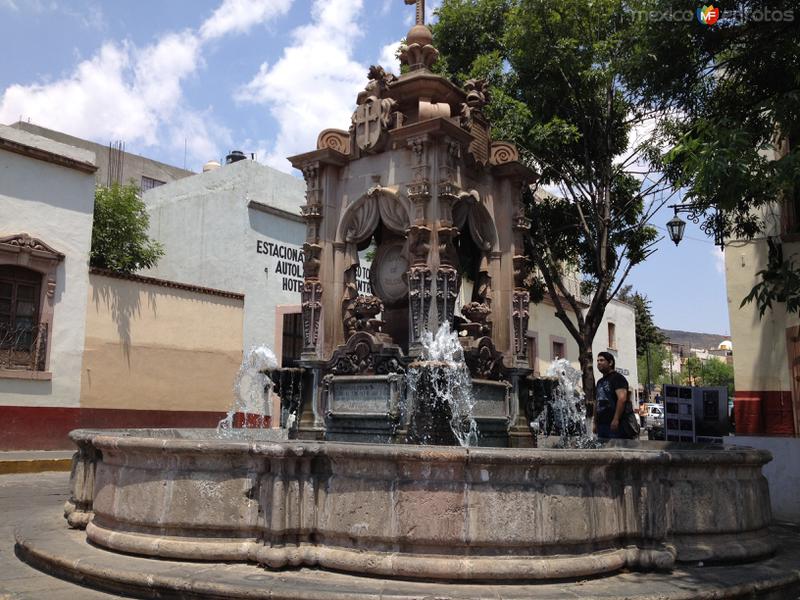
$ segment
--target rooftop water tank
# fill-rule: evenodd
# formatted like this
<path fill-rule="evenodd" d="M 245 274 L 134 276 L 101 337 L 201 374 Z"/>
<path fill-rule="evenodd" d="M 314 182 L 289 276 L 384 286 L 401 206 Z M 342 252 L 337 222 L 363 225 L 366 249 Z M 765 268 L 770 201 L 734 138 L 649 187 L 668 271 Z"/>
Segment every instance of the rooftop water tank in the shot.
<path fill-rule="evenodd" d="M 226 164 L 231 164 L 243 160 L 247 159 L 246 155 L 240 150 L 232 150 L 226 157 Z"/>

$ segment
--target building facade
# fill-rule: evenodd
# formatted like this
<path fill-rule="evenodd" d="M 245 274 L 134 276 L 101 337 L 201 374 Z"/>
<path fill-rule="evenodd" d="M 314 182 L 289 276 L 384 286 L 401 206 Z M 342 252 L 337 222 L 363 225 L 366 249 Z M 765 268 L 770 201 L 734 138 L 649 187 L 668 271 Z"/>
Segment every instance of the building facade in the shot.
<path fill-rule="evenodd" d="M 765 208 L 759 214 L 765 225 L 764 236 L 751 240 L 727 240 L 725 252 L 725 268 L 732 339 L 735 388 L 734 409 L 736 436 L 729 438 L 730 443 L 766 449 L 772 452 L 773 460 L 763 468 L 769 482 L 774 516 L 779 519 L 796 521 L 800 520 L 800 444 L 800 331 L 800 315 L 787 312 L 784 303 L 775 303 L 761 317 L 754 303 L 739 306 L 742 300 L 760 279 L 758 273 L 767 267 L 770 260 L 770 246 L 784 257 L 800 265 L 800 196 L 795 195 Z"/>
<path fill-rule="evenodd" d="M 187 176 L 194 175 L 192 171 L 186 170 L 125 151 L 123 142 L 118 142 L 107 146 L 23 121 L 19 121 L 11 125 L 11 127 L 74 147 L 88 150 L 94 153 L 96 166 L 95 180 L 97 184 L 109 186 L 113 183 L 127 184 L 131 181 L 144 191 Z"/>
<path fill-rule="evenodd" d="M 287 339 L 287 354 L 298 355 L 284 357 L 284 322 L 287 327 L 287 338 L 300 335 L 300 294 L 302 283 L 302 243 L 305 229 L 299 211 L 304 199 L 304 185 L 296 178 L 250 160 L 242 160 L 148 191 L 143 195 L 150 217 L 150 236 L 164 244 L 165 254 L 157 266 L 142 273 L 159 278 L 181 281 L 206 287 L 233 291 L 244 295 L 243 352 L 254 346 L 265 345 L 273 349 L 281 360 L 299 357 L 299 345 L 294 353 L 291 339 Z"/>
<path fill-rule="evenodd" d="M 52 423 L 68 418 L 79 409 L 82 360 L 85 334 L 85 319 L 89 284 L 88 265 L 91 239 L 96 163 L 94 153 L 15 129 L 0 125 L 0 404 L 3 408 L 2 431 L 3 447 L 15 446 L 14 440 L 30 435 L 32 430 L 46 431 Z"/>

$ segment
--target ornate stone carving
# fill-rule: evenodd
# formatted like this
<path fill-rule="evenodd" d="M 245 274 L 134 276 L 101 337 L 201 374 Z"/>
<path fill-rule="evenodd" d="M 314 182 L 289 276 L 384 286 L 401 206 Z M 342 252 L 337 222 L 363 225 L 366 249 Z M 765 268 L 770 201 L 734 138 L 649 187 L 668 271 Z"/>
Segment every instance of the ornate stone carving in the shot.
<path fill-rule="evenodd" d="M 530 293 L 526 290 L 515 290 L 513 294 L 512 314 L 513 318 L 514 348 L 514 352 L 518 360 L 525 361 L 527 356 L 527 351 L 526 336 L 528 328 L 529 315 Z"/>
<path fill-rule="evenodd" d="M 461 159 L 462 148 L 460 143 L 452 139 L 446 138 L 445 143 L 441 144 L 439 167 L 440 195 L 442 194 L 441 186 L 445 184 L 449 186 L 454 194 L 458 194 L 457 186 L 452 182 L 456 180 L 457 173 L 457 169 Z"/>
<path fill-rule="evenodd" d="M 318 278 L 320 269 L 322 248 L 319 244 L 305 243 L 303 246 L 303 257 L 304 277 L 307 279 L 313 279 Z"/>
<path fill-rule="evenodd" d="M 518 151 L 515 145 L 509 142 L 498 141 L 491 144 L 490 155 L 489 160 L 490 164 L 497 165 L 510 162 L 519 161 L 519 156 Z"/>
<path fill-rule="evenodd" d="M 493 295 L 492 292 L 492 279 L 489 273 L 488 259 L 485 255 L 481 257 L 479 266 L 478 275 L 473 288 L 473 293 L 472 300 L 476 301 L 487 306 L 491 309 Z"/>
<path fill-rule="evenodd" d="M 460 234 L 458 228 L 445 226 L 438 229 L 438 239 L 440 264 L 444 267 L 458 267 L 459 261 L 457 251 L 453 240 Z"/>
<path fill-rule="evenodd" d="M 393 115 L 397 109 L 397 103 L 394 99 L 384 96 L 390 84 L 396 79 L 394 75 L 386 73 L 382 67 L 373 65 L 370 69 L 368 74 L 369 82 L 364 90 L 357 97 L 357 107 L 352 117 L 352 126 L 357 147 L 365 152 L 373 152 L 382 148 L 387 138 L 386 133 L 392 126 L 393 120 Z"/>
<path fill-rule="evenodd" d="M 304 343 L 304 352 L 315 352 L 319 334 L 319 324 L 322 307 L 321 299 L 322 295 L 322 284 L 317 280 L 311 280 L 307 279 L 304 283 L 301 295 Z"/>
<path fill-rule="evenodd" d="M 406 43 L 400 46 L 400 59 L 401 63 L 408 66 L 410 70 L 427 69 L 437 60 L 439 52 L 432 44 L 432 35 L 430 31 L 424 24 L 424 0 L 405 0 L 406 4 L 416 4 L 416 22 L 406 36 Z"/>
<path fill-rule="evenodd" d="M 525 282 L 530 270 L 530 259 L 523 255 L 515 255 L 513 258 L 513 267 L 514 287 L 518 289 L 525 288 Z"/>
<path fill-rule="evenodd" d="M 366 295 L 362 296 L 358 296 L 346 304 L 344 310 L 344 319 L 345 337 L 348 338 L 361 330 L 375 335 L 381 332 L 381 326 L 384 323 L 375 317 L 384 310 L 382 301 L 377 296 Z"/>
<path fill-rule="evenodd" d="M 411 330 L 409 338 L 410 343 L 415 343 L 419 341 L 423 332 L 428 329 L 428 319 L 432 295 L 432 270 L 427 266 L 412 266 L 409 271 L 408 275 L 409 287 L 409 306 L 411 317 Z"/>
<path fill-rule="evenodd" d="M 405 360 L 400 349 L 396 346 L 385 343 L 366 332 L 359 332 L 350 337 L 346 344 L 337 348 L 328 364 L 328 371 L 335 375 L 354 375 L 367 374 L 382 375 L 405 372 Z"/>
<path fill-rule="evenodd" d="M 482 110 L 489 100 L 489 93 L 487 81 L 480 79 L 472 79 L 465 82 L 464 89 L 467 93 L 465 102 L 460 105 L 460 123 L 462 127 L 468 131 L 472 130 L 475 118 L 478 114 L 482 115 Z"/>
<path fill-rule="evenodd" d="M 323 149 L 328 148 L 344 154 L 350 154 L 350 136 L 347 131 L 336 129 L 324 129 L 319 135 L 317 141 L 317 149 Z"/>
<path fill-rule="evenodd" d="M 469 336 L 476 338 L 487 336 L 491 336 L 492 331 L 491 314 L 491 310 L 490 306 L 483 302 L 472 301 L 462 307 L 461 312 L 470 322 L 464 326 Z"/>
<path fill-rule="evenodd" d="M 419 136 L 408 139 L 408 145 L 412 152 L 412 165 L 413 179 L 414 183 L 420 183 L 429 181 L 427 158 L 427 139 L 423 136 Z"/>
<path fill-rule="evenodd" d="M 315 242 L 318 240 L 319 230 L 319 223 L 322 217 L 322 206 L 321 199 L 322 193 L 320 179 L 320 171 L 318 163 L 310 163 L 303 166 L 302 171 L 306 184 L 306 205 L 301 207 L 301 213 L 305 218 L 307 229 L 306 241 Z"/>
<path fill-rule="evenodd" d="M 452 323 L 453 319 L 456 300 L 458 296 L 460 284 L 460 279 L 455 268 L 445 266 L 441 266 L 436 272 L 436 304 L 439 324 L 446 323 Z"/>
<path fill-rule="evenodd" d="M 431 243 L 431 231 L 429 227 L 415 225 L 408 229 L 408 236 L 409 261 L 411 265 L 417 266 L 426 264 L 430 253 Z"/>
<path fill-rule="evenodd" d="M 505 367 L 503 363 L 503 354 L 497 351 L 490 337 L 482 337 L 474 345 L 465 351 L 464 355 L 466 363 L 473 377 L 479 379 L 498 380 L 505 379 Z"/>
<path fill-rule="evenodd" d="M 57 261 L 62 261 L 65 255 L 55 250 L 41 240 L 33 237 L 26 233 L 21 233 L 9 236 L 0 237 L 0 247 L 4 246 L 6 251 L 26 253 L 36 253 L 37 257 Z"/>

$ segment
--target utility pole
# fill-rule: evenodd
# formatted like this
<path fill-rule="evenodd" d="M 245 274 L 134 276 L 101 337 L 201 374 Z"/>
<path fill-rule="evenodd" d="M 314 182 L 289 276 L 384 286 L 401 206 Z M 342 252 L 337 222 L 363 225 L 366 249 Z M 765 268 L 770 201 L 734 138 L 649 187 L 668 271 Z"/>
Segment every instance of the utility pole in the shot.
<path fill-rule="evenodd" d="M 670 380 L 671 384 L 674 384 L 673 360 L 673 353 L 672 344 L 671 341 L 669 345 L 670 363 Z"/>

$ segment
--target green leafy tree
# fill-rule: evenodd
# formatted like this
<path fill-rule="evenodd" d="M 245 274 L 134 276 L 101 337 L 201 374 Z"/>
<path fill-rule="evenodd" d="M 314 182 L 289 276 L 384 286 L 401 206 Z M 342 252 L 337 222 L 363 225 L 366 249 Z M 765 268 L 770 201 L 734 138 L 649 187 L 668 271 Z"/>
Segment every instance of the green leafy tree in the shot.
<path fill-rule="evenodd" d="M 149 216 L 135 184 L 122 185 L 115 183 L 110 187 L 98 186 L 95 191 L 95 199 L 90 262 L 91 266 L 123 273 L 132 273 L 140 269 L 155 266 L 164 252 L 162 245 L 148 237 Z"/>
<path fill-rule="evenodd" d="M 777 201 L 785 204 L 782 211 L 800 218 L 800 26 L 800 7 L 795 0 L 736 0 L 724 3 L 720 20 L 710 27 L 696 20 L 670 18 L 686 12 L 686 0 L 648 0 L 637 3 L 643 17 L 637 61 L 631 61 L 625 79 L 641 92 L 650 109 L 674 109 L 674 118 L 660 122 L 661 138 L 668 140 L 666 153 L 653 149 L 652 155 L 673 183 L 686 189 L 686 199 L 703 208 L 705 226 L 740 240 L 769 235 L 777 246 L 783 225 L 771 217 L 770 209 Z M 800 311 L 800 273 L 790 256 L 771 256 L 768 268 L 759 273 L 760 282 L 741 304 L 754 301 L 761 315 L 776 302 L 785 304 L 788 312 Z"/>
<path fill-rule="evenodd" d="M 663 333 L 654 323 L 650 303 L 646 296 L 642 294 L 634 294 L 631 302 L 634 308 L 635 314 L 635 326 L 636 348 L 637 356 L 642 356 L 648 347 L 655 345 L 662 345 L 666 339 Z"/>
<path fill-rule="evenodd" d="M 734 375 L 732 366 L 726 362 L 715 359 L 702 360 L 694 356 L 690 356 L 684 363 L 681 370 L 680 381 L 684 385 L 707 386 L 723 386 L 728 388 L 729 397 L 733 397 Z"/>
<path fill-rule="evenodd" d="M 614 298 L 631 269 L 651 253 L 658 234 L 648 223 L 655 211 L 667 201 L 672 191 L 663 176 L 651 172 L 647 165 L 646 124 L 659 117 L 660 109 L 646 112 L 640 108 L 639 91 L 626 85 L 623 75 L 630 70 L 628 63 L 638 50 L 638 24 L 622 0 L 597 0 L 589 4 L 581 0 L 445 0 L 438 10 L 439 22 L 433 26 L 434 42 L 442 56 L 437 68 L 460 84 L 475 77 L 488 81 L 491 100 L 485 111 L 492 124 L 493 138 L 514 141 L 526 162 L 540 174 L 540 183 L 558 189 L 558 195 L 526 192 L 524 198 L 533 226 L 527 241 L 527 253 L 536 268 L 531 292 L 546 290 L 555 304 L 556 314 L 578 345 L 584 389 L 590 402 L 594 396 L 592 343 L 608 302 Z M 582 273 L 584 295 L 569 284 L 576 272 Z"/>
<path fill-rule="evenodd" d="M 651 343 L 642 349 L 641 355 L 637 353 L 637 367 L 639 383 L 645 386 L 649 384 L 656 384 L 669 382 L 669 349 L 662 343 Z"/>

